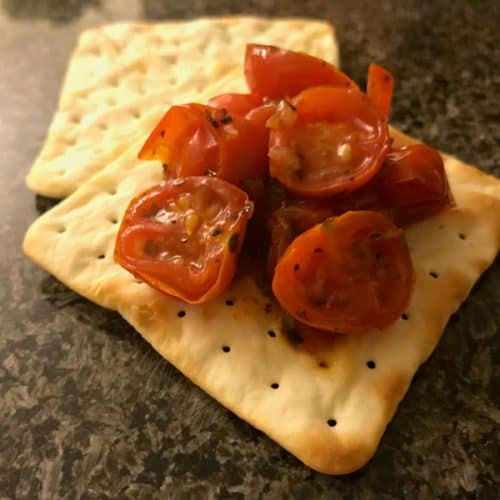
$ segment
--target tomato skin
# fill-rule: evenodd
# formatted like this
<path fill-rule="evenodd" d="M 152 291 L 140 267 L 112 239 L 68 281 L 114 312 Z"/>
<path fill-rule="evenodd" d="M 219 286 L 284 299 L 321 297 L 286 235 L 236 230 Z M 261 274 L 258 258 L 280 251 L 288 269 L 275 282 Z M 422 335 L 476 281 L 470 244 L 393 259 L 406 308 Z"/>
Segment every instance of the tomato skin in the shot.
<path fill-rule="evenodd" d="M 453 198 L 442 159 L 438 151 L 421 143 L 394 149 L 389 153 L 381 169 L 371 181 L 360 189 L 352 193 L 331 197 L 330 205 L 335 213 L 341 213 L 350 210 L 376 210 L 384 213 L 391 218 L 396 225 L 405 227 L 432 216 L 454 205 Z"/>
<path fill-rule="evenodd" d="M 391 104 L 393 92 L 394 80 L 392 74 L 384 68 L 376 64 L 369 64 L 367 83 L 367 94 L 370 99 L 379 110 L 382 116 L 388 118 L 390 113 Z"/>
<path fill-rule="evenodd" d="M 434 149 L 422 144 L 417 144 L 393 150 L 388 156 L 385 164 L 376 180 L 376 187 L 380 194 L 385 209 L 390 212 L 393 219 L 397 225 L 407 226 L 434 215 L 447 208 L 453 206 L 454 202 L 441 155 Z"/>
<path fill-rule="evenodd" d="M 313 87 L 304 91 L 293 99 L 292 103 L 297 115 L 295 123 L 290 126 L 282 126 L 271 130 L 269 148 L 270 174 L 286 187 L 293 194 L 305 197 L 326 197 L 340 192 L 353 191 L 365 184 L 377 173 L 390 149 L 390 142 L 387 121 L 365 95 L 355 90 L 327 87 Z"/>
<path fill-rule="evenodd" d="M 117 236 L 115 248 L 115 261 L 135 276 L 159 291 L 194 304 L 208 301 L 221 293 L 229 284 L 235 273 L 239 253 L 245 237 L 247 223 L 252 215 L 253 207 L 246 194 L 235 186 L 218 178 L 204 177 L 189 177 L 182 179 L 169 180 L 148 190 L 132 200 L 125 214 Z"/>
<path fill-rule="evenodd" d="M 322 85 L 328 85 L 346 88 L 357 88 L 356 84 L 346 75 L 332 65 L 320 59 L 304 53 L 291 51 L 268 45 L 248 44 L 246 48 L 244 67 L 245 77 L 252 94 L 275 99 L 280 99 L 292 97 L 307 88 Z"/>
<path fill-rule="evenodd" d="M 172 106 L 166 113 L 147 140 L 139 154 L 139 158 L 145 160 L 160 160 L 164 165 L 166 178 L 177 178 L 190 176 L 215 175 L 237 185 L 241 184 L 242 180 L 248 177 L 267 174 L 267 131 L 241 116 L 228 114 L 226 111 L 199 104 L 192 103 L 179 106 Z"/>
<path fill-rule="evenodd" d="M 207 104 L 211 107 L 219 109 L 225 109 L 231 115 L 245 116 L 245 115 L 258 106 L 262 105 L 262 97 L 252 94 L 248 94 L 228 93 L 226 94 L 222 94 L 211 98 Z"/>
<path fill-rule="evenodd" d="M 286 311 L 297 320 L 311 327 L 327 331 L 348 334 L 354 334 L 388 327 L 403 313 L 408 304 L 414 283 L 414 272 L 410 255 L 402 232 L 388 218 L 377 212 L 365 211 L 352 211 L 326 220 L 297 237 L 287 249 L 276 266 L 272 286 L 275 297 Z"/>

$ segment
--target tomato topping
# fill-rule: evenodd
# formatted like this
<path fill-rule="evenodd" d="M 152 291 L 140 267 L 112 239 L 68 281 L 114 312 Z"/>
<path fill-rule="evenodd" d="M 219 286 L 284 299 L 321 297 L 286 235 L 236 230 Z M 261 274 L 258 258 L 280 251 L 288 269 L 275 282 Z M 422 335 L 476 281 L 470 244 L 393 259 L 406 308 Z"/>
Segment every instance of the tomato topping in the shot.
<path fill-rule="evenodd" d="M 214 108 L 220 109 L 224 109 L 231 115 L 245 116 L 249 112 L 262 104 L 262 98 L 254 94 L 246 94 L 228 93 L 213 97 L 208 101 L 208 105 Z"/>
<path fill-rule="evenodd" d="M 376 179 L 376 187 L 383 202 L 382 207 L 390 212 L 395 223 L 402 226 L 406 226 L 434 215 L 446 208 L 453 206 L 454 202 L 441 155 L 434 149 L 422 144 L 417 144 L 393 150 L 388 156 L 385 164 Z"/>
<path fill-rule="evenodd" d="M 331 199 L 331 207 L 334 212 L 339 213 L 349 210 L 363 209 L 383 211 L 387 215 L 399 226 L 407 226 L 436 214 L 446 208 L 453 206 L 453 199 L 442 159 L 438 151 L 422 144 L 417 144 L 392 150 L 387 157 L 383 166 L 377 175 L 366 185 L 357 191 L 346 195 L 340 195 Z"/>
<path fill-rule="evenodd" d="M 295 96 L 300 92 L 310 87 L 325 85 L 347 88 L 357 88 L 356 84 L 346 75 L 334 66 L 320 59 L 304 53 L 291 51 L 268 45 L 248 44 L 246 48 L 244 67 L 246 81 L 252 93 L 264 97 L 278 99 Z"/>
<path fill-rule="evenodd" d="M 231 184 L 220 179 L 209 177 L 189 177 L 182 179 L 170 180 L 154 187 L 132 200 L 126 212 L 117 236 L 115 251 L 115 260 L 135 276 L 160 291 L 192 303 L 204 302 L 220 294 L 229 284 L 235 273 L 238 256 L 245 237 L 247 222 L 252 217 L 253 205 L 243 191 Z"/>
<path fill-rule="evenodd" d="M 166 178 L 175 178 L 202 175 L 216 175 L 237 185 L 245 178 L 258 175 L 266 175 L 268 162 L 267 157 L 267 132 L 263 127 L 259 127 L 243 117 L 229 114 L 226 110 L 220 110 L 204 105 L 191 103 L 179 106 L 173 106 L 169 109 L 147 140 L 139 154 L 139 159 L 150 160 L 158 160 L 163 163 Z"/>
<path fill-rule="evenodd" d="M 385 328 L 394 322 L 404 311 L 408 304 L 414 282 L 414 273 L 410 255 L 402 230 L 398 228 L 386 217 L 380 213 L 368 211 L 353 211 L 326 220 L 297 237 L 287 249 L 276 266 L 272 287 L 277 300 L 288 313 L 299 321 L 318 329 L 347 334 Z"/>
<path fill-rule="evenodd" d="M 343 89 L 331 87 L 315 87 L 306 90 L 294 98 L 289 106 L 296 115 L 294 122 L 289 112 L 285 119 L 281 118 L 271 131 L 269 148 L 270 174 L 294 194 L 310 197 L 323 197 L 344 191 L 353 191 L 369 181 L 379 170 L 390 148 L 390 144 L 387 123 L 367 96 L 356 90 Z M 267 123 L 273 128 L 273 123 Z"/>
<path fill-rule="evenodd" d="M 379 110 L 382 116 L 388 118 L 390 112 L 394 82 L 392 74 L 387 70 L 376 64 L 370 64 L 368 69 L 367 88 L 367 95 L 373 103 Z"/>

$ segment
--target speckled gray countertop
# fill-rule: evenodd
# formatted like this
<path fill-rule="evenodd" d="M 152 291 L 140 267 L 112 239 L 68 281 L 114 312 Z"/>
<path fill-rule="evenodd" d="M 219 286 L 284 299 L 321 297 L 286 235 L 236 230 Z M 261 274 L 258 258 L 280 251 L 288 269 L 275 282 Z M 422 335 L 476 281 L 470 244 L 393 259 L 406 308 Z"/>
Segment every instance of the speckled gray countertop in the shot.
<path fill-rule="evenodd" d="M 497 498 L 500 485 L 498 454 L 500 413 L 499 396 L 500 265 L 498 260 L 482 278 L 458 313 L 453 316 L 438 349 L 419 371 L 386 434 L 374 459 L 361 471 L 340 479 L 315 473 L 200 391 L 151 349 L 121 318 L 84 300 L 23 258 L 20 247 L 25 228 L 52 203 L 27 192 L 22 180 L 41 145 L 55 105 L 70 52 L 81 29 L 110 21 L 141 18 L 156 19 L 239 12 L 324 17 L 336 24 L 344 69 L 362 84 L 368 63 L 375 60 L 393 71 L 397 84 L 392 121 L 403 129 L 490 172 L 500 176 L 500 76 L 500 10 L 497 2 L 396 1 L 247 0 L 243 1 L 69 0 L 3 0 L 0 4 L 0 186 L 0 494 L 0 498 L 361 498 L 366 499 Z"/>

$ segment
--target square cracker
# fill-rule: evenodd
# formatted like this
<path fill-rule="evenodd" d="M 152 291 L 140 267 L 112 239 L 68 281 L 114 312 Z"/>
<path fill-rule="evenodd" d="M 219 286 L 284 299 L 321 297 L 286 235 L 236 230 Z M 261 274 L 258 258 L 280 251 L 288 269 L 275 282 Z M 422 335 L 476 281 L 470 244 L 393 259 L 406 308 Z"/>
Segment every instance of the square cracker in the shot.
<path fill-rule="evenodd" d="M 161 167 L 136 160 L 137 143 L 115 162 L 78 189 L 75 193 L 38 219 L 28 230 L 24 243 L 25 254 L 74 290 L 98 304 L 117 310 L 161 354 L 195 383 L 229 409 L 266 434 L 311 467 L 325 473 L 342 474 L 358 469 L 370 459 L 419 365 L 426 360 L 437 344 L 451 314 L 457 309 L 481 274 L 494 260 L 500 245 L 500 181 L 448 155 L 443 155 L 457 207 L 415 225 L 406 232 L 417 275 L 415 288 L 406 317 L 382 332 L 353 336 L 337 336 L 334 342 L 319 353 L 313 354 L 289 342 L 281 327 L 279 307 L 273 304 L 269 313 L 269 299 L 260 293 L 250 276 L 241 276 L 217 299 L 205 304 L 193 306 L 161 294 L 140 282 L 113 261 L 113 250 L 119 221 L 132 197 L 161 180 Z M 396 143 L 409 144 L 411 139 L 393 130 Z M 367 368 L 367 360 L 376 362 L 376 369 Z M 228 298 L 235 303 L 230 308 L 225 302 Z M 176 314 L 181 310 L 186 313 L 182 318 Z M 279 389 L 270 388 L 271 384 L 279 384 Z"/>
<path fill-rule="evenodd" d="M 338 50 L 332 25 L 322 21 L 302 19 L 270 19 L 255 17 L 225 17 L 161 23 L 157 24 L 129 23 L 110 25 L 86 31 L 81 35 L 69 65 L 59 103 L 43 147 L 26 179 L 28 187 L 35 192 L 51 197 L 60 198 L 69 195 L 86 180 L 102 169 L 127 148 L 138 130 L 144 132 L 150 130 L 174 99 L 177 103 L 195 100 L 200 91 L 217 81 L 223 86 L 224 78 L 231 77 L 233 92 L 246 92 L 242 68 L 245 44 L 249 42 L 267 43 L 307 52 L 338 65 Z M 213 89 L 214 94 L 218 93 L 216 85 Z"/>

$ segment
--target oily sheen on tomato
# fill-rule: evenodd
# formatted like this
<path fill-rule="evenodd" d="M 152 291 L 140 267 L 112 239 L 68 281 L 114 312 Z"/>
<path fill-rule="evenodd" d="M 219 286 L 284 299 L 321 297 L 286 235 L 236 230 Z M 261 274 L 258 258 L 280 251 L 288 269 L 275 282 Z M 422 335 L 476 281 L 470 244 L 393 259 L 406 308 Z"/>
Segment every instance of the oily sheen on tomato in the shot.
<path fill-rule="evenodd" d="M 336 86 L 346 88 L 357 88 L 356 84 L 346 75 L 334 66 L 320 59 L 304 53 L 292 51 L 269 45 L 248 44 L 246 48 L 244 67 L 246 81 L 252 94 L 275 99 L 291 98 L 306 88 L 323 85 Z"/>
<path fill-rule="evenodd" d="M 166 178 L 175 178 L 204 175 L 216 175 L 238 186 L 244 178 L 266 175 L 268 162 L 267 157 L 267 131 L 241 116 L 229 114 L 226 110 L 213 108 L 205 105 L 193 103 L 170 107 L 149 137 L 139 153 L 139 158 L 146 160 L 158 160 L 163 163 Z"/>
<path fill-rule="evenodd" d="M 272 284 L 273 291 L 281 306 L 298 321 L 315 328 L 338 333 L 351 334 L 388 327 L 403 313 L 408 304 L 414 282 L 414 273 L 411 259 L 402 230 L 398 228 L 386 217 L 378 212 L 366 211 L 351 211 L 337 217 L 332 217 L 303 233 L 292 242 L 277 264 Z"/>
<path fill-rule="evenodd" d="M 239 252 L 245 237 L 247 222 L 252 217 L 253 206 L 244 192 L 232 184 L 214 177 L 188 177 L 181 179 L 169 180 L 150 189 L 133 200 L 127 209 L 117 236 L 115 250 L 115 260 L 134 275 L 158 290 L 191 303 L 204 302 L 218 295 L 230 282 L 235 274 Z"/>
<path fill-rule="evenodd" d="M 293 194 L 306 197 L 326 197 L 337 193 L 353 191 L 365 184 L 378 172 L 390 148 L 387 120 L 366 95 L 356 90 L 344 89 L 332 87 L 314 87 L 304 91 L 292 100 L 291 109 L 283 108 L 283 118 L 272 124 L 273 118 L 267 123 L 272 126 L 269 147 L 270 175 L 275 178 Z"/>

